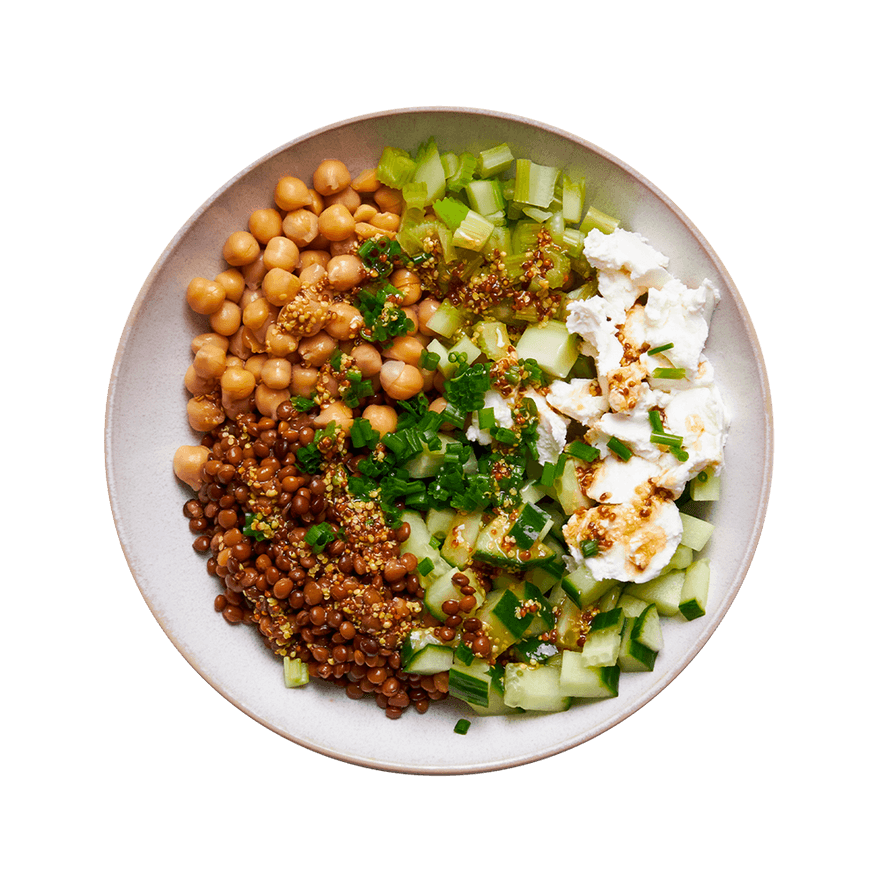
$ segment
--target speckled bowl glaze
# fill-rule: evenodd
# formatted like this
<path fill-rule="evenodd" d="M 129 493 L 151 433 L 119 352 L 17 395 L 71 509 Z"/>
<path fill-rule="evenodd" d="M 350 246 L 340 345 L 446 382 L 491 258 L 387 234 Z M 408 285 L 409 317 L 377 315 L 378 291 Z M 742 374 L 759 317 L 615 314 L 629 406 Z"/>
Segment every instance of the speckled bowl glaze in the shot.
<path fill-rule="evenodd" d="M 760 347 L 745 307 L 723 265 L 698 230 L 666 196 L 634 170 L 586 140 L 533 121 L 494 112 L 443 107 L 394 110 L 348 120 L 295 139 L 244 169 L 212 195 L 173 238 L 143 285 L 124 328 L 109 385 L 105 428 L 106 470 L 112 511 L 125 556 L 147 604 L 174 645 L 209 684 L 245 713 L 295 743 L 331 757 L 369 767 L 408 773 L 447 774 L 496 770 L 543 758 L 581 744 L 614 726 L 651 700 L 694 658 L 721 621 L 743 582 L 761 532 L 769 493 L 772 462 L 772 423 L 769 389 Z M 279 660 L 266 650 L 253 628 L 228 626 L 212 607 L 218 584 L 205 573 L 204 558 L 191 549 L 191 536 L 181 510 L 190 493 L 173 475 L 171 461 L 177 446 L 198 441 L 187 423 L 182 378 L 191 358 L 189 341 L 206 326 L 185 304 L 184 291 L 193 275 L 211 277 L 224 268 L 220 247 L 231 231 L 244 228 L 253 209 L 271 206 L 275 181 L 287 173 L 307 179 L 323 158 L 340 158 L 355 172 L 374 166 L 385 144 L 412 148 L 433 134 L 444 149 L 475 151 L 505 141 L 516 154 L 585 174 L 588 181 L 587 201 L 619 217 L 624 227 L 639 231 L 670 258 L 670 270 L 692 287 L 707 276 L 717 284 L 723 297 L 714 315 L 707 352 L 733 417 L 721 500 L 706 512 L 717 527 L 705 554 L 712 560 L 713 578 L 707 615 L 693 622 L 664 620 L 664 645 L 653 674 L 623 675 L 618 699 L 576 704 L 566 713 L 479 718 L 466 738 L 451 733 L 456 719 L 468 715 L 467 706 L 451 699 L 432 706 L 425 716 L 409 711 L 398 721 L 389 722 L 371 700 L 351 701 L 341 690 L 321 683 L 294 690 L 284 688 Z"/>

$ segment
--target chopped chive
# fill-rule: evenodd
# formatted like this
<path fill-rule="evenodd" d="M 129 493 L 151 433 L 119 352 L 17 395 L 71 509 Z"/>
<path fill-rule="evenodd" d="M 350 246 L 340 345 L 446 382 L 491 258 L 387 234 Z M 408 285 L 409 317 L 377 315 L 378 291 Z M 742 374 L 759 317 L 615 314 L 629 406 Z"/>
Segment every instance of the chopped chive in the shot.
<path fill-rule="evenodd" d="M 613 452 L 626 463 L 632 456 L 632 451 L 616 437 L 611 437 L 608 441 L 607 445 L 609 450 Z"/>
<path fill-rule="evenodd" d="M 546 462 L 543 466 L 541 474 L 538 480 L 539 485 L 546 487 L 552 486 L 556 478 L 556 465 L 552 462 Z"/>
<path fill-rule="evenodd" d="M 417 564 L 417 571 L 424 577 L 434 570 L 435 566 L 432 560 L 428 558 L 424 558 Z"/>
<path fill-rule="evenodd" d="M 434 535 L 429 540 L 429 544 L 435 549 L 437 549 L 441 546 L 443 542 L 438 536 Z"/>
<path fill-rule="evenodd" d="M 597 540 L 585 540 L 580 543 L 581 554 L 586 558 L 596 555 L 598 553 L 599 547 Z"/>
<path fill-rule="evenodd" d="M 650 356 L 655 355 L 673 348 L 675 344 L 671 342 L 656 347 L 651 349 L 646 353 Z"/>
<path fill-rule="evenodd" d="M 671 447 L 670 452 L 681 462 L 687 461 L 689 457 L 689 453 L 682 448 L 678 447 Z"/>
<path fill-rule="evenodd" d="M 663 432 L 652 432 L 650 438 L 651 442 L 660 445 L 665 445 L 671 447 L 680 447 L 683 442 L 683 437 L 676 435 L 667 434 Z"/>
<path fill-rule="evenodd" d="M 330 527 L 325 521 L 312 526 L 306 534 L 305 540 L 312 548 L 318 552 L 322 552 L 325 547 L 334 539 L 334 533 Z"/>
<path fill-rule="evenodd" d="M 459 719 L 456 723 L 454 727 L 454 733 L 462 735 L 466 735 L 471 725 L 471 721 L 466 719 Z"/>
<path fill-rule="evenodd" d="M 490 434 L 500 443 L 508 445 L 516 444 L 517 438 L 516 432 L 508 428 L 500 427 L 496 427 L 491 429 L 490 430 Z"/>
<path fill-rule="evenodd" d="M 420 365 L 422 368 L 430 371 L 436 369 L 439 363 L 440 357 L 439 353 L 425 350 L 420 354 Z"/>
<path fill-rule="evenodd" d="M 583 461 L 590 462 L 596 459 L 599 454 L 599 450 L 581 441 L 576 440 L 568 444 L 567 451 L 570 455 Z"/>
<path fill-rule="evenodd" d="M 291 398 L 291 403 L 294 407 L 296 409 L 301 412 L 305 412 L 317 406 L 316 402 L 311 397 L 301 396 L 296 396 Z"/>
<path fill-rule="evenodd" d="M 659 410 L 650 410 L 648 414 L 651 426 L 654 432 L 659 433 L 663 433 L 663 428 L 662 419 Z"/>
<path fill-rule="evenodd" d="M 683 368 L 655 368 L 652 374 L 653 378 L 662 379 L 684 379 L 686 376 L 686 370 Z"/>
<path fill-rule="evenodd" d="M 704 483 L 708 481 L 710 475 L 705 471 L 701 471 L 697 476 L 697 481 Z"/>

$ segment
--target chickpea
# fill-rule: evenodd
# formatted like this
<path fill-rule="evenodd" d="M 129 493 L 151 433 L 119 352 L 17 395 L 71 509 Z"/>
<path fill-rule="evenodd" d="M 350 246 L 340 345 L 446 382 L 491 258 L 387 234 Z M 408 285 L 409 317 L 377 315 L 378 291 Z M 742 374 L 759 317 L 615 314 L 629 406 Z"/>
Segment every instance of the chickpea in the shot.
<path fill-rule="evenodd" d="M 377 208 L 373 205 L 369 204 L 362 204 L 353 212 L 353 216 L 356 222 L 365 222 L 369 223 L 378 212 Z"/>
<path fill-rule="evenodd" d="M 245 361 L 244 368 L 254 375 L 256 382 L 260 382 L 263 369 L 265 364 L 268 359 L 267 355 L 263 353 L 259 353 L 251 356 Z"/>
<path fill-rule="evenodd" d="M 402 214 L 405 206 L 401 191 L 382 185 L 375 192 L 373 197 L 380 211 L 387 212 L 392 212 L 399 215 Z"/>
<path fill-rule="evenodd" d="M 227 367 L 220 380 L 222 391 L 227 394 L 233 399 L 242 399 L 251 394 L 256 384 L 256 380 L 253 374 L 242 367 Z"/>
<path fill-rule="evenodd" d="M 298 246 L 290 239 L 284 236 L 276 236 L 267 243 L 263 255 L 263 261 L 269 270 L 276 268 L 291 272 L 299 265 L 300 254 Z"/>
<path fill-rule="evenodd" d="M 226 298 L 237 304 L 244 290 L 245 284 L 243 274 L 237 269 L 233 268 L 229 268 L 220 273 L 215 277 L 215 281 L 222 286 L 226 294 Z"/>
<path fill-rule="evenodd" d="M 331 242 L 329 250 L 331 256 L 355 255 L 361 244 L 361 242 L 355 234 L 338 242 Z"/>
<path fill-rule="evenodd" d="M 383 212 L 375 214 L 370 222 L 375 226 L 383 230 L 390 232 L 395 232 L 399 229 L 400 223 L 400 214 L 392 212 Z"/>
<path fill-rule="evenodd" d="M 379 374 L 381 386 L 390 397 L 397 400 L 405 400 L 414 396 L 423 390 L 423 379 L 417 367 L 399 361 L 389 360 L 383 364 Z"/>
<path fill-rule="evenodd" d="M 389 278 L 389 283 L 403 294 L 403 298 L 400 303 L 403 306 L 411 306 L 418 302 L 421 297 L 421 283 L 417 274 L 406 268 L 399 268 L 392 273 Z"/>
<path fill-rule="evenodd" d="M 191 342 L 191 350 L 194 355 L 198 352 L 198 350 L 206 345 L 212 345 L 221 348 L 225 351 L 228 350 L 229 342 L 227 338 L 216 333 L 209 332 L 197 335 Z"/>
<path fill-rule="evenodd" d="M 247 358 L 251 356 L 249 352 L 245 358 L 241 358 L 232 354 L 228 354 L 226 360 L 226 368 L 244 368 Z"/>
<path fill-rule="evenodd" d="M 352 350 L 351 355 L 363 378 L 370 378 L 379 374 L 382 364 L 382 357 L 376 347 L 368 343 L 357 344 Z"/>
<path fill-rule="evenodd" d="M 254 408 L 254 394 L 238 400 L 234 399 L 224 392 L 221 395 L 221 404 L 224 412 L 229 419 L 235 419 L 239 416 L 252 412 Z"/>
<path fill-rule="evenodd" d="M 422 344 L 412 336 L 401 336 L 394 339 L 393 343 L 383 351 L 383 356 L 388 360 L 400 361 L 410 365 L 418 367 L 424 350 Z"/>
<path fill-rule="evenodd" d="M 208 459 L 209 451 L 207 447 L 203 446 L 183 445 L 176 450 L 173 460 L 173 469 L 177 478 L 186 483 L 195 491 L 199 490 L 204 483 L 203 468 Z"/>
<path fill-rule="evenodd" d="M 299 248 L 303 248 L 312 242 L 318 234 L 318 218 L 316 214 L 306 208 L 302 208 L 289 212 L 285 217 L 282 224 L 284 235 L 295 243 Z"/>
<path fill-rule="evenodd" d="M 290 176 L 285 176 L 280 179 L 276 185 L 274 196 L 276 204 L 283 212 L 293 211 L 309 205 L 311 200 L 308 187 L 305 182 L 298 178 Z"/>
<path fill-rule="evenodd" d="M 359 257 L 349 254 L 342 254 L 331 258 L 327 265 L 328 281 L 333 288 L 340 291 L 349 290 L 366 277 L 363 264 Z"/>
<path fill-rule="evenodd" d="M 319 263 L 315 263 L 299 271 L 299 278 L 303 287 L 315 288 L 319 287 L 323 289 L 323 283 L 327 273 L 326 269 Z"/>
<path fill-rule="evenodd" d="M 279 268 L 271 268 L 262 282 L 262 293 L 266 300 L 273 305 L 280 307 L 284 305 L 296 296 L 301 286 L 301 281 L 297 276 L 286 270 Z"/>
<path fill-rule="evenodd" d="M 250 357 L 253 352 L 249 345 L 250 331 L 241 325 L 229 338 L 229 352 L 240 359 L 244 362 Z"/>
<path fill-rule="evenodd" d="M 401 309 L 410 322 L 407 332 L 407 336 L 414 336 L 418 333 L 419 323 L 417 310 L 411 306 L 406 306 Z"/>
<path fill-rule="evenodd" d="M 209 316 L 209 322 L 213 331 L 224 336 L 230 337 L 238 330 L 241 323 L 241 310 L 238 305 L 228 300 L 226 300 L 218 310 Z"/>
<path fill-rule="evenodd" d="M 350 185 L 357 193 L 372 193 L 378 190 L 381 184 L 376 176 L 376 168 L 364 170 L 353 179 Z"/>
<path fill-rule="evenodd" d="M 312 336 L 301 341 L 298 351 L 303 364 L 308 367 L 320 367 L 328 360 L 337 347 L 335 339 L 326 332 L 322 330 Z"/>
<path fill-rule="evenodd" d="M 199 375 L 196 371 L 194 365 L 191 364 L 187 369 L 184 376 L 184 386 L 191 395 L 204 395 L 210 393 L 216 389 L 217 385 L 217 379 L 210 377 L 204 377 Z"/>
<path fill-rule="evenodd" d="M 296 365 L 292 365 L 291 376 L 291 382 L 289 388 L 292 395 L 310 397 L 316 390 L 319 373 L 316 369 Z"/>
<path fill-rule="evenodd" d="M 270 356 L 278 358 L 284 358 L 296 351 L 299 343 L 299 338 L 283 331 L 279 329 L 277 325 L 273 324 L 268 328 L 265 337 L 265 344 Z"/>
<path fill-rule="evenodd" d="M 436 336 L 437 334 L 428 327 L 428 323 L 440 306 L 440 302 L 433 298 L 429 297 L 420 301 L 417 311 L 418 319 L 418 325 L 420 332 L 428 336 Z"/>
<path fill-rule="evenodd" d="M 227 238 L 222 251 L 223 258 L 232 266 L 241 266 L 246 265 L 256 260 L 260 252 L 260 245 L 251 233 L 243 231 L 235 231 Z"/>
<path fill-rule="evenodd" d="M 256 260 L 246 266 L 242 267 L 242 274 L 247 289 L 254 290 L 259 288 L 269 268 L 265 266 L 262 253 Z"/>
<path fill-rule="evenodd" d="M 309 189 L 309 192 L 311 200 L 309 206 L 310 210 L 317 216 L 324 210 L 325 205 L 324 200 L 320 194 L 315 189 Z"/>
<path fill-rule="evenodd" d="M 186 292 L 186 300 L 192 310 L 201 315 L 211 315 L 221 308 L 226 299 L 225 289 L 217 282 L 201 277 L 196 277 L 189 282 Z"/>
<path fill-rule="evenodd" d="M 314 265 L 319 265 L 325 269 L 331 257 L 329 251 L 313 248 L 301 251 L 300 256 L 300 263 L 299 267 L 300 273 L 305 270 Z"/>
<path fill-rule="evenodd" d="M 335 204 L 325 208 L 318 218 L 318 231 L 330 241 L 341 241 L 351 236 L 355 229 L 355 222 L 349 209 L 344 204 Z"/>
<path fill-rule="evenodd" d="M 373 429 L 377 431 L 381 435 L 392 432 L 396 429 L 398 420 L 397 415 L 393 407 L 389 406 L 372 404 L 366 407 L 363 411 L 363 418 L 367 419 Z"/>
<path fill-rule="evenodd" d="M 224 413 L 214 401 L 205 397 L 193 397 L 187 402 L 187 415 L 191 428 L 200 433 L 206 433 L 212 430 L 223 422 L 225 418 Z"/>
<path fill-rule="evenodd" d="M 339 204 L 347 208 L 352 215 L 361 204 L 361 199 L 359 194 L 349 186 L 338 193 L 325 197 L 325 208 L 331 206 Z"/>
<path fill-rule="evenodd" d="M 353 423 L 353 417 L 352 410 L 340 401 L 334 401 L 324 407 L 318 415 L 313 419 L 315 427 L 325 427 L 331 422 L 335 422 L 336 426 L 347 435 L 349 433 Z"/>
<path fill-rule="evenodd" d="M 357 308 L 346 302 L 333 303 L 332 310 L 333 316 L 325 327 L 327 333 L 335 339 L 340 340 L 350 340 L 356 338 L 364 324 L 363 316 Z"/>
<path fill-rule="evenodd" d="M 292 370 L 292 365 L 286 358 L 269 358 L 263 365 L 260 379 L 262 383 L 272 389 L 285 389 L 290 385 Z"/>
<path fill-rule="evenodd" d="M 264 384 L 260 384 L 256 388 L 254 399 L 255 404 L 259 412 L 263 415 L 273 419 L 277 418 L 277 409 L 282 403 L 289 402 L 290 396 L 286 389 L 282 390 L 274 389 L 270 388 Z"/>
<path fill-rule="evenodd" d="M 269 303 L 264 297 L 260 296 L 245 306 L 242 313 L 242 324 L 253 331 L 256 331 L 264 325 L 269 315 Z"/>
<path fill-rule="evenodd" d="M 250 232 L 261 245 L 265 245 L 274 237 L 280 236 L 282 232 L 282 218 L 280 213 L 274 209 L 260 209 L 253 212 L 249 217 L 248 226 Z"/>
<path fill-rule="evenodd" d="M 351 182 L 351 176 L 345 164 L 337 160 L 324 160 L 318 166 L 313 175 L 313 186 L 318 193 L 324 196 L 336 194 L 348 187 Z"/>
<path fill-rule="evenodd" d="M 223 373 L 226 368 L 226 350 L 216 345 L 209 344 L 201 347 L 195 355 L 193 361 L 193 368 L 200 377 L 208 379 L 218 379 Z"/>

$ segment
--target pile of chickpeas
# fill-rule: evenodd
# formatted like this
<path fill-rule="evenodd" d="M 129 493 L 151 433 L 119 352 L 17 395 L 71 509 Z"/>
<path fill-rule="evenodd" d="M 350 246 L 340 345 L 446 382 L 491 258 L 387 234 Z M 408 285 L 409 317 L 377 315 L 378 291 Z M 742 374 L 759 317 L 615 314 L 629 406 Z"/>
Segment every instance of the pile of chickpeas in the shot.
<path fill-rule="evenodd" d="M 427 324 L 440 302 L 424 292 L 417 273 L 398 267 L 387 280 L 400 292 L 396 303 L 411 321 L 410 331 L 383 346 L 364 339 L 364 319 L 356 304 L 359 290 L 375 278 L 357 254 L 364 241 L 397 234 L 403 205 L 400 192 L 380 184 L 373 168 L 353 178 L 343 162 L 327 159 L 316 168 L 310 184 L 294 176 L 281 177 L 274 190 L 274 206 L 253 211 L 245 229 L 232 232 L 221 249 L 227 267 L 212 279 L 195 277 L 186 288 L 186 300 L 193 311 L 206 318 L 208 327 L 191 341 L 193 358 L 183 381 L 191 396 L 186 409 L 191 428 L 204 435 L 200 444 L 180 446 L 174 458 L 174 472 L 197 493 L 184 507 L 197 551 L 210 552 L 208 571 L 223 583 L 214 607 L 231 624 L 256 624 L 273 651 L 303 658 L 312 675 L 337 683 L 354 699 L 371 693 L 390 718 L 397 718 L 410 703 L 423 713 L 431 701 L 446 696 L 446 675 L 413 677 L 401 672 L 399 650 L 381 646 L 376 633 L 355 626 L 343 610 L 364 595 L 392 614 L 401 613 L 400 601 L 422 598 L 413 555 L 399 553 L 404 531 L 395 532 L 384 569 L 370 571 L 350 541 L 334 540 L 327 551 L 329 563 L 321 563 L 303 539 L 310 524 L 323 521 L 338 530 L 325 481 L 299 472 L 295 452 L 331 422 L 347 435 L 356 417 L 363 417 L 381 436 L 397 428 L 396 402 L 430 391 L 432 410 L 443 411 L 443 375 L 423 367 L 423 351 L 433 335 Z M 245 536 L 246 514 L 253 511 L 255 494 L 283 512 L 284 524 L 270 543 Z M 347 357 L 346 364 L 371 383 L 373 392 L 352 409 L 341 398 L 338 376 L 328 363 L 337 350 Z M 301 415 L 290 403 L 295 397 L 314 397 L 320 408 Z M 245 433 L 246 443 L 228 426 Z"/>

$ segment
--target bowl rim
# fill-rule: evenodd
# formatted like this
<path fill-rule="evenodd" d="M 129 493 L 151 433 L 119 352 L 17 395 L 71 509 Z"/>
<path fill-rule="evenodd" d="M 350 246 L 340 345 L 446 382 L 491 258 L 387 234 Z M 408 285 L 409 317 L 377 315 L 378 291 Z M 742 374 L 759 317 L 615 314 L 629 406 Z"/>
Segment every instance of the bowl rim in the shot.
<path fill-rule="evenodd" d="M 638 711 L 664 689 L 692 662 L 722 621 L 739 592 L 752 561 L 764 526 L 771 488 L 774 457 L 774 420 L 766 363 L 750 315 L 732 278 L 717 254 L 697 227 L 669 197 L 636 169 L 601 147 L 568 131 L 527 117 L 495 110 L 441 105 L 434 106 L 391 108 L 344 119 L 307 132 L 264 154 L 237 173 L 217 189 L 195 210 L 169 242 L 155 262 L 136 297 L 121 333 L 112 367 L 105 405 L 104 434 L 105 478 L 114 525 L 126 562 L 141 596 L 168 639 L 196 672 L 224 698 L 249 717 L 286 739 L 319 754 L 354 765 L 388 772 L 418 775 L 463 775 L 500 770 L 535 762 L 559 754 L 597 737 Z M 141 584 L 124 537 L 124 529 L 115 494 L 111 437 L 113 432 L 113 407 L 117 377 L 138 317 L 156 277 L 177 246 L 219 196 L 260 165 L 303 142 L 348 126 L 378 119 L 427 114 L 472 115 L 506 121 L 548 132 L 581 148 L 587 149 L 625 172 L 647 189 L 675 215 L 702 250 L 733 296 L 757 365 L 766 426 L 763 439 L 764 467 L 761 477 L 761 494 L 755 519 L 731 586 L 712 623 L 689 648 L 676 668 L 656 680 L 642 696 L 598 726 L 571 740 L 556 744 L 531 755 L 467 765 L 409 766 L 345 753 L 300 739 L 249 710 L 199 666 L 197 661 L 173 633 L 171 623 L 165 620 Z"/>

